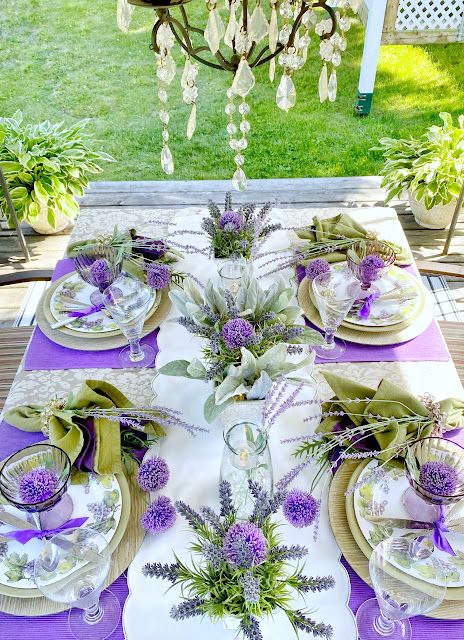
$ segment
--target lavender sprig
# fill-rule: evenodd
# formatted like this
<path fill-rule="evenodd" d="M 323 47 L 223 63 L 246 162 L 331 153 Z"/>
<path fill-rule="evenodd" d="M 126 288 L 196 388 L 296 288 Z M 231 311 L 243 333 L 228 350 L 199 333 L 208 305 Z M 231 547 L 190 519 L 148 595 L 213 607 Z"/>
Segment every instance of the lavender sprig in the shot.
<path fill-rule="evenodd" d="M 264 640 L 260 629 L 258 620 L 251 614 L 245 615 L 240 624 L 240 628 L 245 636 L 249 640 Z"/>
<path fill-rule="evenodd" d="M 224 532 L 224 528 L 219 517 L 212 508 L 204 506 L 200 510 L 201 514 L 204 518 L 211 526 L 217 535 L 222 536 Z"/>
<path fill-rule="evenodd" d="M 243 588 L 243 591 L 246 602 L 251 604 L 255 604 L 259 602 L 260 598 L 260 582 L 258 578 L 254 577 L 251 571 L 246 571 L 239 579 L 240 582 Z"/>
<path fill-rule="evenodd" d="M 205 521 L 203 517 L 197 512 L 183 501 L 180 500 L 175 502 L 176 509 L 187 521 L 192 528 L 196 530 L 200 529 L 205 526 Z"/>
<path fill-rule="evenodd" d="M 201 615 L 203 615 L 204 612 L 202 608 L 205 602 L 204 600 L 198 597 L 185 600 L 178 605 L 176 605 L 171 608 L 170 615 L 173 619 L 177 621 Z"/>
<path fill-rule="evenodd" d="M 146 563 L 142 569 L 142 573 L 145 577 L 158 578 L 166 580 L 172 583 L 175 583 L 178 577 L 179 566 L 177 563 L 167 564 L 168 563 L 163 564 L 159 562 L 153 563 Z"/>
<path fill-rule="evenodd" d="M 219 495 L 221 508 L 220 513 L 221 516 L 228 516 L 235 515 L 235 510 L 233 504 L 231 484 L 224 480 L 219 483 Z"/>
<path fill-rule="evenodd" d="M 305 557 L 308 553 L 308 548 L 300 545 L 294 545 L 288 546 L 283 545 L 275 547 L 271 551 L 271 556 L 273 560 L 278 561 L 296 560 Z"/>
<path fill-rule="evenodd" d="M 296 587 L 299 591 L 303 593 L 312 592 L 319 592 L 333 588 L 334 588 L 335 584 L 335 580 L 332 576 L 322 577 L 314 577 L 309 578 L 301 574 L 296 580 Z"/>

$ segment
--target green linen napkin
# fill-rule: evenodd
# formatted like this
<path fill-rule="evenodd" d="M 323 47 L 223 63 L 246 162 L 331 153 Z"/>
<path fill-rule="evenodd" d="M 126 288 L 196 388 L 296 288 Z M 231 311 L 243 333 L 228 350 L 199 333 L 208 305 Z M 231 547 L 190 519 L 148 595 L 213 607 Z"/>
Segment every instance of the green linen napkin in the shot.
<path fill-rule="evenodd" d="M 313 219 L 314 230 L 309 227 L 297 230 L 296 233 L 300 239 L 307 240 L 311 243 L 319 242 L 322 243 L 335 243 L 341 237 L 355 241 L 369 239 L 373 235 L 346 213 L 341 213 L 333 217 L 325 218 L 315 215 Z M 407 265 L 412 263 L 412 257 L 409 249 L 400 246 L 389 241 L 384 241 L 393 248 L 397 255 L 396 264 L 403 265 Z M 345 247 L 322 256 L 330 262 L 338 262 L 346 260 L 346 249 L 349 247 Z M 306 260 L 302 260 L 302 264 L 307 264 L 312 258 Z"/>
<path fill-rule="evenodd" d="M 381 450 L 380 459 L 387 460 L 391 458 L 395 447 L 418 437 L 427 437 L 431 435 L 436 425 L 428 407 L 419 399 L 402 388 L 384 379 L 380 383 L 376 390 L 348 379 L 326 372 L 321 372 L 336 396 L 322 405 L 322 412 L 344 412 L 356 426 L 378 422 L 382 418 L 392 419 L 387 425 L 373 433 Z M 446 415 L 446 424 L 450 430 L 464 427 L 464 401 L 454 398 L 449 398 L 438 403 L 441 413 Z M 340 422 L 341 416 L 330 416 L 324 418 L 316 431 L 330 437 L 336 424 Z M 397 420 L 409 417 L 412 419 L 400 422 Z M 417 417 L 425 418 L 418 421 Z"/>
<path fill-rule="evenodd" d="M 67 453 L 73 464 L 84 446 L 84 435 L 81 428 L 75 419 L 85 417 L 86 411 L 95 408 L 106 409 L 135 407 L 128 398 L 115 387 L 107 382 L 96 380 L 85 380 L 75 394 L 70 394 L 65 402 L 52 400 L 47 406 L 31 405 L 18 406 L 7 411 L 4 417 L 7 422 L 23 431 L 48 433 L 51 443 L 59 447 Z M 114 473 L 121 471 L 121 448 L 119 419 L 101 417 L 94 417 L 95 445 L 93 468 L 99 474 Z M 150 421 L 141 426 L 144 433 L 151 435 L 164 436 L 165 432 L 162 427 L 154 422 Z"/>

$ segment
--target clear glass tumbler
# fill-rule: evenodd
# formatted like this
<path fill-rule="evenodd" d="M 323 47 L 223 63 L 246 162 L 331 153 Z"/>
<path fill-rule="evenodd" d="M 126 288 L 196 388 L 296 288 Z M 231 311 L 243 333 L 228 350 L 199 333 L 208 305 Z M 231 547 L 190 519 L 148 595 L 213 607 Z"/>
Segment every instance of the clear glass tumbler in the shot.
<path fill-rule="evenodd" d="M 312 347 L 318 356 L 323 359 L 334 360 L 344 353 L 346 346 L 343 340 L 339 339 L 338 343 L 335 343 L 335 335 L 336 331 L 345 318 L 352 306 L 356 298 L 356 295 L 351 294 L 348 289 L 352 280 L 343 272 L 329 271 L 331 272 L 319 274 L 312 282 L 312 288 L 315 300 L 324 328 L 325 345 Z"/>
<path fill-rule="evenodd" d="M 70 630 L 74 637 L 80 640 L 103 640 L 111 635 L 119 623 L 121 612 L 119 601 L 111 591 L 102 590 L 110 568 L 111 555 L 105 537 L 90 528 L 79 528 L 68 530 L 54 536 L 46 542 L 39 556 L 35 562 L 34 573 L 35 584 L 42 594 L 52 601 L 71 605 L 68 618 Z"/>
<path fill-rule="evenodd" d="M 388 538 L 376 546 L 372 553 L 369 563 L 369 571 L 376 598 L 369 599 L 360 606 L 356 615 L 359 640 L 411 640 L 412 632 L 409 618 L 432 611 L 440 605 L 444 598 L 446 591 L 446 584 L 434 584 L 431 580 L 421 579 L 418 572 L 412 575 L 415 566 L 420 565 L 423 575 L 427 575 L 427 566 L 432 570 L 431 574 L 435 574 L 437 559 L 431 557 L 429 548 L 424 540 L 401 538 Z"/>
<path fill-rule="evenodd" d="M 218 270 L 222 287 L 224 290 L 229 292 L 234 296 L 238 293 L 241 284 L 242 276 L 246 263 L 242 257 L 238 259 L 227 260 Z"/>
<path fill-rule="evenodd" d="M 273 485 L 273 471 L 267 432 L 260 426 L 251 422 L 241 422 L 225 428 L 224 435 L 225 445 L 221 464 L 220 479 L 228 481 L 231 485 L 234 503 L 239 518 L 244 519 L 250 516 L 253 510 L 254 502 L 249 489 L 248 481 L 252 480 L 257 483 L 270 493 L 272 493 Z"/>
<path fill-rule="evenodd" d="M 153 298 L 152 290 L 139 280 L 123 274 L 111 285 L 103 291 L 103 304 L 128 340 L 129 346 L 123 349 L 119 355 L 120 360 L 124 367 L 146 367 L 152 364 L 155 358 L 154 348 L 147 344 L 140 344 L 143 327 L 149 305 Z"/>

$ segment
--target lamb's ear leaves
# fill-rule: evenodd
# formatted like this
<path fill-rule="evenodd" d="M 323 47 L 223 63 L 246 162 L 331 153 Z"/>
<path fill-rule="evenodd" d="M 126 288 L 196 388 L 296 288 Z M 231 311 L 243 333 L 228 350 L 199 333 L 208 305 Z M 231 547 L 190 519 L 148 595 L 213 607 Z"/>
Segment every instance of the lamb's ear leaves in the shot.
<path fill-rule="evenodd" d="M 188 368 L 191 363 L 187 360 L 175 360 L 168 363 L 159 369 L 159 372 L 162 374 L 172 376 L 193 377 L 188 373 Z"/>
<path fill-rule="evenodd" d="M 204 416 L 206 420 L 209 424 L 213 422 L 228 405 L 232 404 L 233 400 L 231 399 L 224 402 L 219 405 L 216 404 L 215 397 L 215 393 L 212 393 L 207 399 L 204 405 Z"/>

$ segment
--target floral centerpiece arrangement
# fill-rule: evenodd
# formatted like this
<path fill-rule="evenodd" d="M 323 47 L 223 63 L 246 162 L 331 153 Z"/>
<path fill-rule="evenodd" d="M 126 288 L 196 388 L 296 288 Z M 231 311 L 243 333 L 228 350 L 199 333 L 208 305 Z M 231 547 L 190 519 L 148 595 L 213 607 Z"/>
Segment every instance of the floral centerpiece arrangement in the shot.
<path fill-rule="evenodd" d="M 266 203 L 257 213 L 255 203 L 247 203 L 235 210 L 232 206 L 231 192 L 228 192 L 225 197 L 225 203 L 223 212 L 212 200 L 208 203 L 209 216 L 204 218 L 202 222 L 202 228 L 210 238 L 211 244 L 211 252 L 215 258 L 244 258 L 248 260 L 259 251 L 267 238 L 275 231 L 281 228 L 281 223 L 271 223 L 269 217 L 271 203 Z"/>
<path fill-rule="evenodd" d="M 168 242 L 137 234 L 135 228 L 125 232 L 120 232 L 116 226 L 111 234 L 70 244 L 67 255 L 72 258 L 84 251 L 89 252 L 96 248 L 96 255 L 100 247 L 109 247 L 116 251 L 117 260 L 124 263 L 125 270 L 146 282 L 152 289 L 157 290 L 163 289 L 169 286 L 171 282 L 179 285 L 186 275 L 175 270 L 174 265 L 183 255 L 174 245 L 174 241 Z"/>
<path fill-rule="evenodd" d="M 213 622 L 234 619 L 240 632 L 249 640 L 262 640 L 260 620 L 279 611 L 284 612 L 295 632 L 301 630 L 320 638 L 331 639 L 333 631 L 330 625 L 314 621 L 306 610 L 291 608 L 290 601 L 293 595 L 304 595 L 333 588 L 335 583 L 332 577 L 308 577 L 294 564 L 308 554 L 307 548 L 297 545 L 287 546 L 282 544 L 278 531 L 278 524 L 272 521 L 272 515 L 280 508 L 286 497 L 285 492 L 278 492 L 272 497 L 258 485 L 250 481 L 250 490 L 255 500 L 255 509 L 248 520 L 238 520 L 233 504 L 230 485 L 224 481 L 219 484 L 220 508 L 219 514 L 209 507 L 202 507 L 199 513 L 181 501 L 176 502 L 177 511 L 183 516 L 195 533 L 195 540 L 190 548 L 195 559 L 189 566 L 176 557 L 173 563 L 147 563 L 143 568 L 144 576 L 163 579 L 181 589 L 182 601 L 171 609 L 170 616 L 177 621 L 199 616 L 208 616 Z"/>
<path fill-rule="evenodd" d="M 216 388 L 205 403 L 204 412 L 207 421 L 211 422 L 235 399 L 250 400 L 264 399 L 277 378 L 313 363 L 313 358 L 309 356 L 295 363 L 288 360 L 289 349 L 303 351 L 300 344 L 323 344 L 321 334 L 295 322 L 301 314 L 300 307 L 291 305 L 294 292 L 282 276 L 277 276 L 271 286 L 263 289 L 251 271 L 244 273 L 236 297 L 209 282 L 202 293 L 189 279 L 185 281 L 183 290 L 170 291 L 170 298 L 182 315 L 177 321 L 191 333 L 204 339 L 203 361 L 195 357 L 191 362 L 184 360 L 173 361 L 163 366 L 159 371 L 165 375 L 180 376 L 212 382 Z"/>

